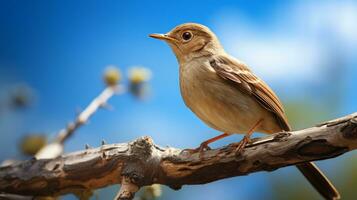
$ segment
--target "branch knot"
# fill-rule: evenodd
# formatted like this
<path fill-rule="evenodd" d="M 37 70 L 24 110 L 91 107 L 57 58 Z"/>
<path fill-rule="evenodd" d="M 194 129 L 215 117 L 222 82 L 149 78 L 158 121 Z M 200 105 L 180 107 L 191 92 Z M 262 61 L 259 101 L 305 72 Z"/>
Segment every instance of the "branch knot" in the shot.
<path fill-rule="evenodd" d="M 342 127 L 341 130 L 342 134 L 345 139 L 353 139 L 351 140 L 357 139 L 357 117 L 355 117 L 353 118 L 347 122 L 347 124 Z"/>
<path fill-rule="evenodd" d="M 153 150 L 152 149 L 154 145 L 152 138 L 148 136 L 144 136 L 137 139 L 133 142 L 130 144 L 132 153 L 142 156 L 149 157 L 152 153 Z"/>

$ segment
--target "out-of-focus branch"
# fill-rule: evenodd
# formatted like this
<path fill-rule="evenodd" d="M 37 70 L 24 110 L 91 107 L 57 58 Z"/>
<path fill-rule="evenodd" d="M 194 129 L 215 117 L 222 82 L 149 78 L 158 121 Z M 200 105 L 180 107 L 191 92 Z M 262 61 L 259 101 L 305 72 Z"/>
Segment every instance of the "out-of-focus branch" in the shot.
<path fill-rule="evenodd" d="M 53 159 L 30 160 L 0 168 L 0 192 L 15 194 L 40 196 L 45 195 L 55 195 L 78 192 L 103 187 L 121 182 L 123 186 L 116 199 L 126 199 L 131 199 L 138 188 L 156 183 L 166 185 L 174 189 L 178 189 L 185 185 L 202 184 L 230 177 L 240 176 L 259 171 L 271 171 L 283 167 L 297 164 L 303 162 L 333 158 L 352 150 L 357 149 L 357 112 L 350 115 L 303 130 L 277 133 L 263 138 L 255 139 L 239 154 L 235 154 L 236 144 L 232 144 L 221 148 L 205 151 L 204 156 L 201 160 L 198 153 L 193 154 L 174 148 L 162 148 L 154 144 L 150 138 L 146 137 L 140 138 L 130 143 L 103 145 L 97 148 L 76 152 Z"/>
<path fill-rule="evenodd" d="M 75 123 L 69 123 L 66 128 L 61 130 L 58 134 L 56 140 L 55 138 L 55 142 L 62 144 L 63 144 L 65 140 L 69 138 L 79 127 L 86 123 L 91 116 L 101 107 L 105 107 L 107 105 L 107 101 L 116 93 L 122 90 L 120 86 L 108 86 L 108 87 L 104 89 L 104 91 L 89 104 L 87 108 L 80 113 L 74 122 Z"/>
<path fill-rule="evenodd" d="M 108 68 L 104 75 L 104 80 L 107 86 L 102 92 L 102 93 L 93 100 L 77 117 L 74 121 L 68 124 L 67 127 L 59 131 L 57 135 L 55 140 L 51 143 L 39 150 L 35 156 L 38 159 L 51 158 L 55 158 L 63 153 L 63 145 L 66 140 L 78 129 L 83 125 L 88 122 L 89 119 L 99 108 L 108 106 L 107 101 L 114 95 L 123 92 L 124 90 L 123 86 L 117 84 L 120 79 L 120 72 L 115 68 Z"/>

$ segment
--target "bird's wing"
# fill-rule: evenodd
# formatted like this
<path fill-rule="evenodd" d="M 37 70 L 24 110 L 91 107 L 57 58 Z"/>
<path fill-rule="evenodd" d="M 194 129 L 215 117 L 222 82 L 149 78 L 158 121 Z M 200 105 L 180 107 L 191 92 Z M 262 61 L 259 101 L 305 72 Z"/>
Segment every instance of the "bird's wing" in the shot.
<path fill-rule="evenodd" d="M 286 131 L 289 131 L 290 129 L 282 104 L 276 95 L 271 88 L 255 75 L 252 73 L 246 65 L 234 59 L 224 55 L 219 55 L 221 56 L 216 56 L 211 59 L 210 62 L 211 67 L 216 71 L 217 75 L 235 85 L 239 89 L 244 92 L 255 97 L 258 102 L 266 109 L 273 113 L 279 123 L 281 128 Z"/>

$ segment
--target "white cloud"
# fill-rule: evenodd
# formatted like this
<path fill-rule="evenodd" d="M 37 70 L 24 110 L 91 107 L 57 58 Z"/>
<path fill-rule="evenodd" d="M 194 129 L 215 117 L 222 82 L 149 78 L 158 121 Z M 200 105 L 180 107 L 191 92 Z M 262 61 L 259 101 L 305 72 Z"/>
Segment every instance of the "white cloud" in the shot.
<path fill-rule="evenodd" d="M 300 3 L 295 5 L 290 9 L 286 9 L 290 11 L 285 13 L 286 15 L 290 15 L 288 19 L 292 19 L 297 28 L 301 30 L 317 36 L 333 37 L 343 43 L 343 45 L 353 45 L 353 46 L 357 45 L 357 3 L 352 1 L 311 1 L 307 3 Z"/>
<path fill-rule="evenodd" d="M 267 40 L 258 36 L 253 38 L 249 38 L 244 40 L 235 42 L 237 45 L 229 48 L 230 51 L 237 57 L 251 66 L 252 69 L 260 75 L 269 79 L 278 79 L 284 81 L 293 78 L 303 77 L 307 79 L 314 79 L 316 82 L 318 77 L 320 62 L 324 56 L 318 46 L 314 45 L 312 41 L 304 40 L 300 38 L 296 41 L 289 38 L 283 38 L 283 36 L 278 39 Z"/>
<path fill-rule="evenodd" d="M 323 79 L 321 72 L 331 57 L 331 50 L 333 53 L 336 44 L 346 54 L 351 54 L 352 50 L 356 49 L 357 39 L 357 3 L 336 1 L 337 2 L 325 1 L 303 1 L 287 7 L 280 7 L 271 15 L 272 19 L 265 20 L 268 24 L 256 24 L 242 15 L 237 15 L 238 11 L 234 12 L 236 13 L 223 11 L 216 16 L 214 23 L 214 28 L 221 40 L 227 51 L 246 63 L 259 75 L 268 81 L 275 81 L 281 83 L 294 78 L 294 84 L 298 81 L 310 81 L 315 82 Z"/>

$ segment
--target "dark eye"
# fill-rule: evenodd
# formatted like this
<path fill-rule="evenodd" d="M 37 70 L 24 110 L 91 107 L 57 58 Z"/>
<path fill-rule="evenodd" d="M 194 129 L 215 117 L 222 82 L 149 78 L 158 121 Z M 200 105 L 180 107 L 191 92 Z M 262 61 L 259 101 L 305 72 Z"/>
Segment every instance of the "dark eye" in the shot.
<path fill-rule="evenodd" d="M 183 40 L 188 41 L 192 38 L 192 33 L 190 32 L 184 32 L 182 35 Z"/>

